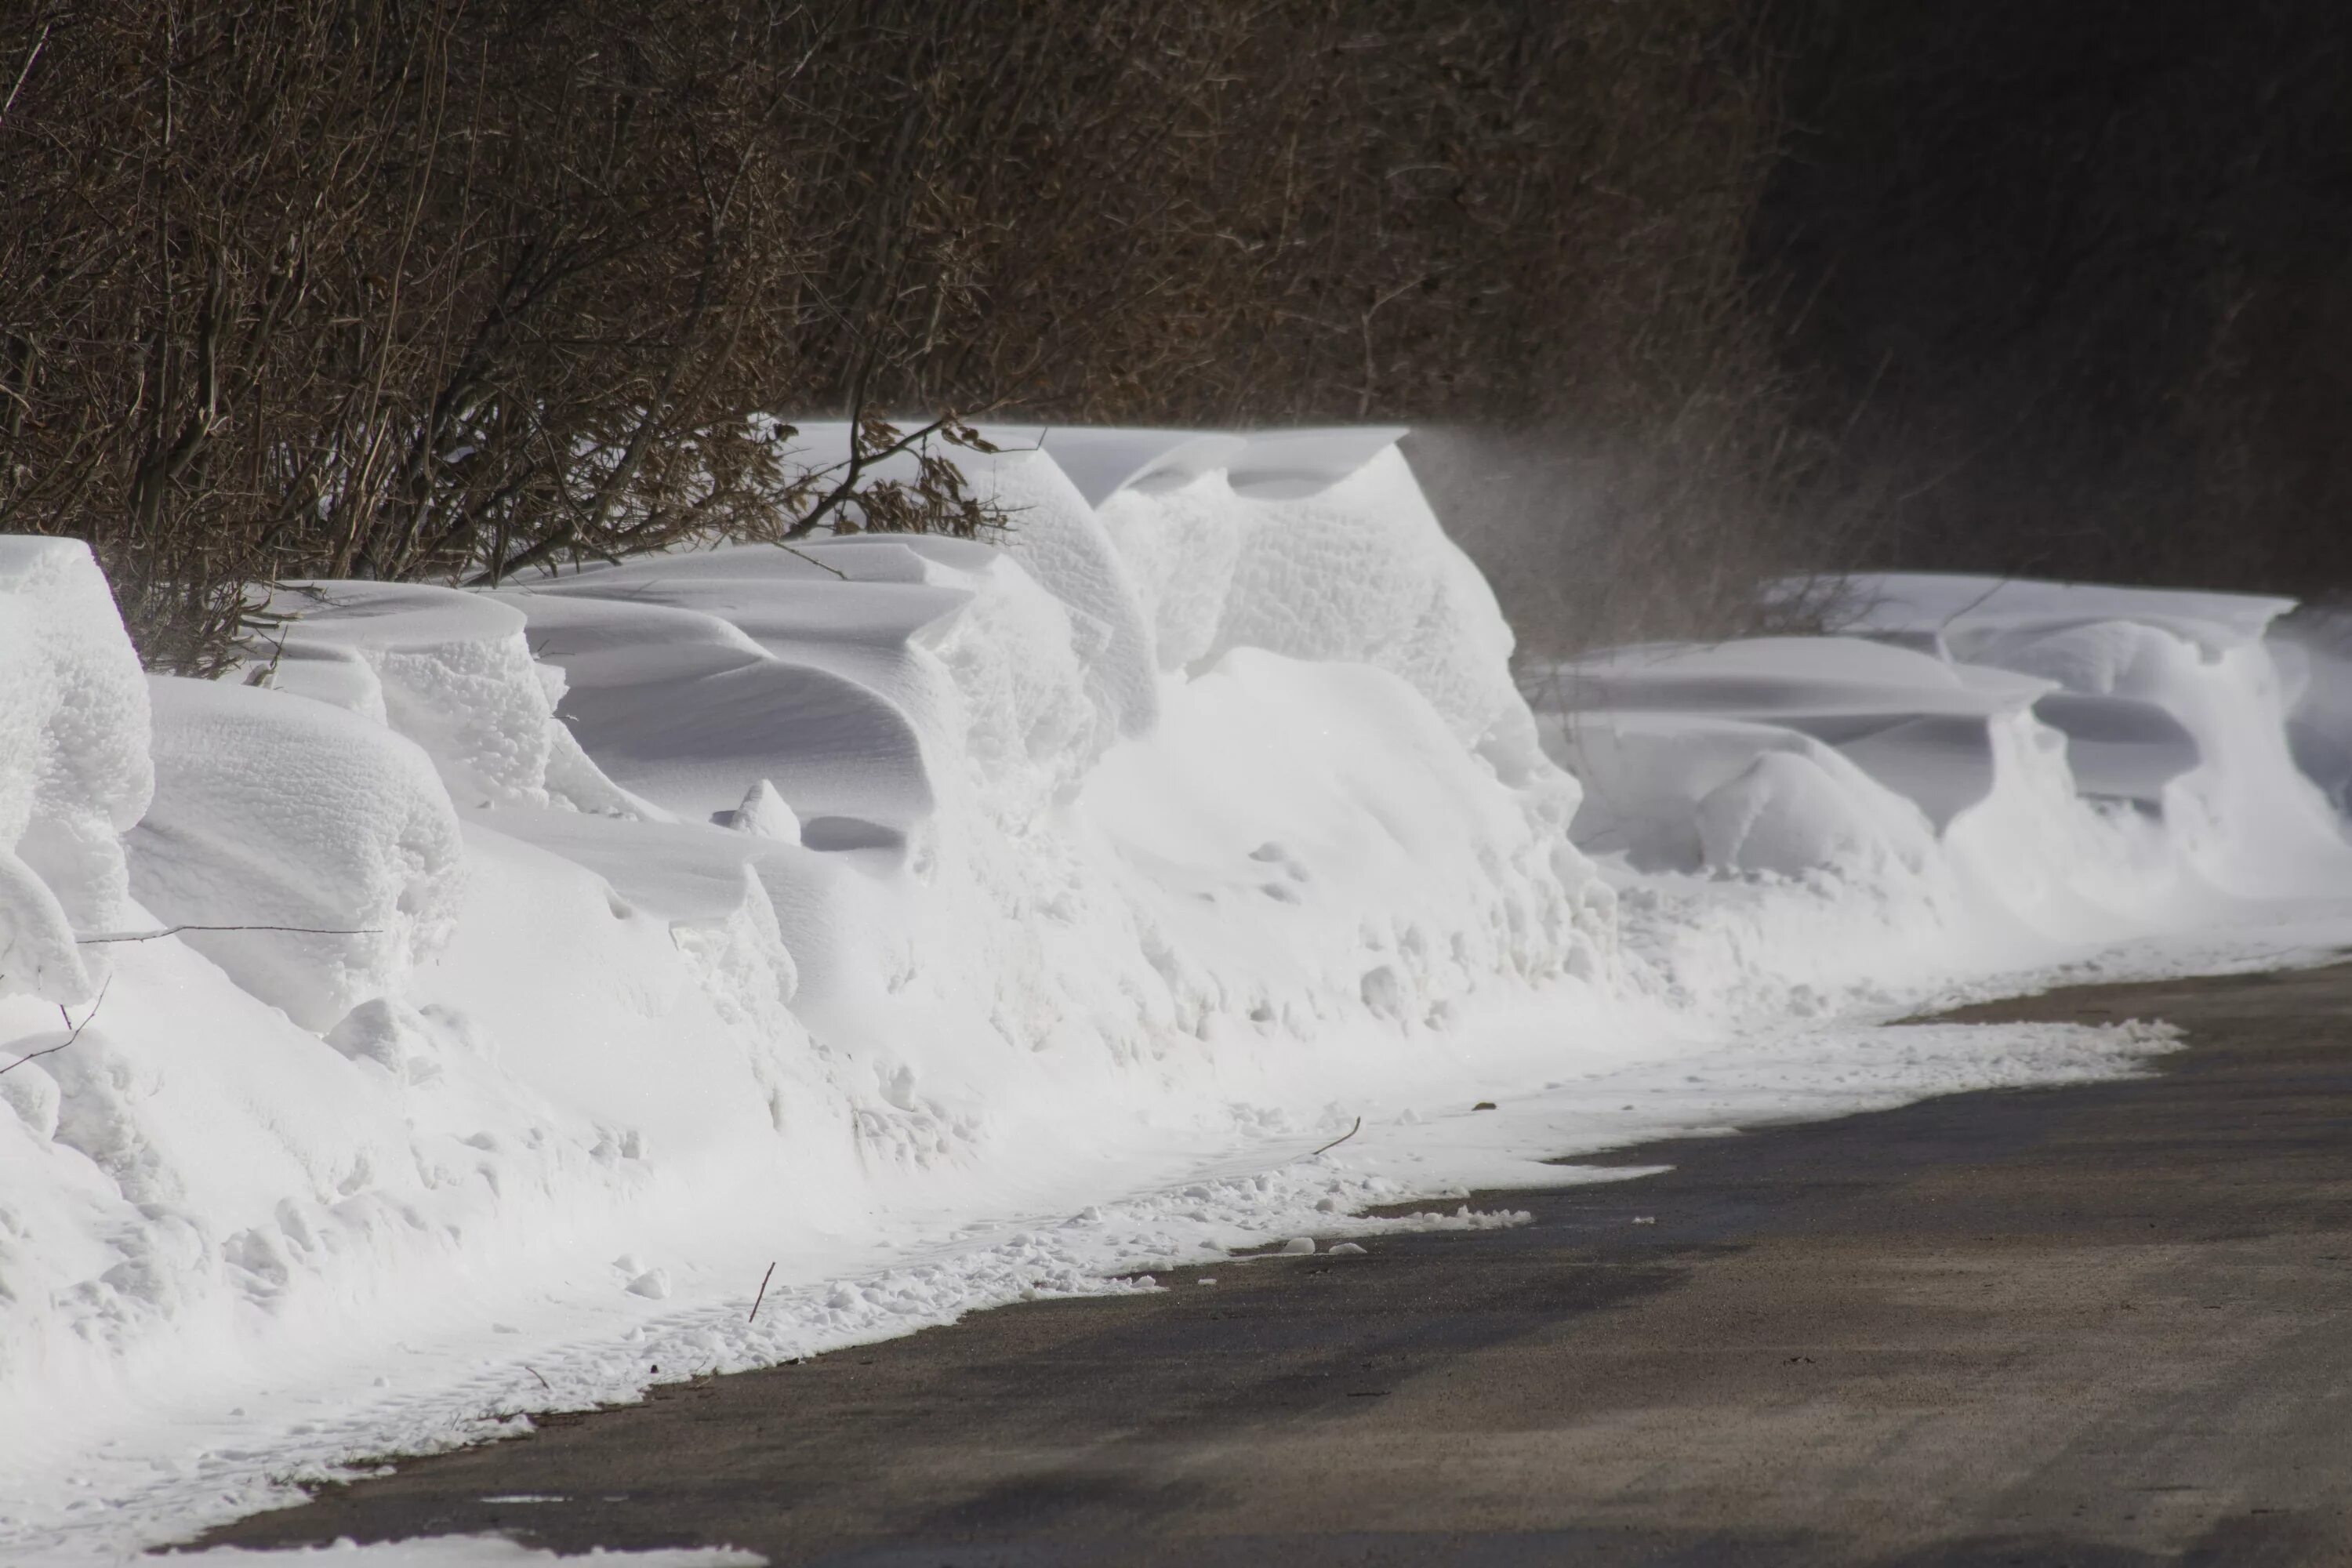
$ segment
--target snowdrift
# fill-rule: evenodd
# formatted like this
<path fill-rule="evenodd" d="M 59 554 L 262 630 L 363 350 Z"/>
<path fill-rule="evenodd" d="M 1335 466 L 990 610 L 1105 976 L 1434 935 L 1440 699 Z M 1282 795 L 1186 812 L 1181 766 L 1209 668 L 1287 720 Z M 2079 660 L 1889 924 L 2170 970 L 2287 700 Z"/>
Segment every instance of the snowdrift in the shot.
<path fill-rule="evenodd" d="M 1814 1009 L 1832 996 L 1894 998 L 1944 973 L 2023 964 L 2050 947 L 2289 918 L 2352 889 L 2336 758 L 2352 755 L 2352 704 L 2310 616 L 2279 628 L 2290 602 L 2251 596 L 1940 575 L 1881 574 L 1850 584 L 1863 610 L 1847 636 L 1622 648 L 1523 673 L 1549 748 L 1587 790 L 1571 837 L 1630 891 L 1620 932 L 1633 983 L 1696 1007 Z"/>
<path fill-rule="evenodd" d="M 0 1021 L 10 1047 L 0 1084 L 0 1387 L 15 1410 L 100 1410 L 195 1382 L 231 1387 L 260 1365 L 392 1326 L 424 1280 L 592 1267 L 642 1300 L 662 1300 L 684 1265 L 656 1239 L 681 1212 L 759 1193 L 758 1223 L 856 1233 L 884 1208 L 1048 1151 L 1077 1166 L 1118 1153 L 1139 1118 L 1282 1121 L 1279 1098 L 1237 1113 L 1255 1058 L 1355 1033 L 1422 1054 L 1482 992 L 1601 975 L 1611 942 L 1610 890 L 1565 836 L 1577 786 L 1542 756 L 1502 664 L 1509 639 L 1482 584 L 1423 505 L 1388 436 L 1277 444 L 1260 480 L 1223 464 L 1117 496 L 1108 521 L 1045 454 L 1008 455 L 975 477 L 1020 518 L 1008 546 L 874 537 L 667 557 L 483 594 L 353 582 L 292 585 L 284 643 L 218 683 L 142 677 L 88 552 L 65 542 L 0 540 Z M 1184 569 L 1199 537 L 1216 560 L 1213 584 Z"/>
<path fill-rule="evenodd" d="M 88 552 L 68 542 L 0 538 L 0 1447 L 29 1496 L 107 1434 L 161 1416 L 210 1432 L 273 1387 L 332 1384 L 398 1347 L 440 1344 L 430 1415 L 383 1394 L 316 1452 L 445 1441 L 450 1407 L 510 1396 L 448 1373 L 500 1331 L 589 1346 L 561 1398 L 595 1399 L 643 1383 L 650 1312 L 696 1310 L 669 1355 L 737 1365 L 1137 1266 L 1313 1205 L 1333 1214 L 1406 1190 L 1332 1164 L 1198 1184 L 1181 1174 L 1276 1140 L 1297 1152 L 1472 1081 L 1542 1084 L 1601 1059 L 1602 1040 L 1840 1011 L 2342 890 L 2352 662 L 2315 644 L 2278 653 L 2278 601 L 1920 578 L 1878 580 L 1858 637 L 1627 649 L 1515 679 L 1494 595 L 1438 525 L 1388 430 L 1240 437 L 1153 431 L 1044 432 L 969 468 L 1016 521 L 1003 544 L 878 535 L 681 553 L 473 592 L 359 582 L 289 585 L 284 641 L 218 683 L 142 677 Z M 983 1215 L 1068 1212 L 1091 1195 L 1132 1197 L 1134 1227 L 1094 1249 L 1019 1237 L 983 1266 L 911 1265 L 853 1288 L 844 1278 Z M 217 1506 L 260 1483 L 243 1447 L 199 1441 L 173 1472 Z M 744 1329 L 732 1270 L 782 1256 L 789 1304 Z M 2051 1048 L 1999 1070 L 2064 1076 L 2084 1060 Z M 1944 1065 L 1886 1083 L 1991 1081 Z"/>

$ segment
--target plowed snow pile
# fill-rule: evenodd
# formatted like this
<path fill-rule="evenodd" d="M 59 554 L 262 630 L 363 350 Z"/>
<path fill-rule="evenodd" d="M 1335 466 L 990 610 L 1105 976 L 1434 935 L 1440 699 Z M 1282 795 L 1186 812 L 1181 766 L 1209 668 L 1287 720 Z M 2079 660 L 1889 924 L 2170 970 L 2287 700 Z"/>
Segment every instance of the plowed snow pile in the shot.
<path fill-rule="evenodd" d="M 892 535 L 676 554 L 476 592 L 354 582 L 290 586 L 285 644 L 217 683 L 143 676 L 81 545 L 0 537 L 0 1557 L 100 1559 L 285 1495 L 286 1480 L 352 1458 L 476 1436 L 519 1415 L 883 1335 L 1035 1292 L 1150 1288 L 1113 1276 L 1281 1235 L 1370 1230 L 1369 1205 L 1489 1185 L 1582 1179 L 1548 1157 L 1773 1116 L 1833 1113 L 1957 1089 L 2126 1072 L 2168 1041 L 2163 1030 L 1877 1026 L 1922 1001 L 2074 972 L 2259 962 L 2341 933 L 2352 869 L 2336 811 L 2352 772 L 2352 667 L 2316 632 L 2277 652 L 2277 601 L 1916 577 L 1876 582 L 1861 637 L 1620 650 L 1515 684 L 1493 595 L 1430 513 L 1390 430 L 1226 437 L 1080 430 L 971 468 L 1015 520 L 1002 546 Z"/>

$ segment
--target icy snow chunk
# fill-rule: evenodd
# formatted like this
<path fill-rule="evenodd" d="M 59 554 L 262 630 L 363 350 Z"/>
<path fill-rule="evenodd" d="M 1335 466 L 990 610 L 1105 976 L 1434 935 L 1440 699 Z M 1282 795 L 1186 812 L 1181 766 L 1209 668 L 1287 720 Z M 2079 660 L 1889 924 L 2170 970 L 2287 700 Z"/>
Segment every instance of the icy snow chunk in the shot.
<path fill-rule="evenodd" d="M 314 1031 L 329 1030 L 361 1001 L 398 991 L 412 967 L 442 942 L 455 918 L 465 874 L 457 817 L 433 763 L 415 743 L 339 709 L 299 697 L 230 683 L 152 677 L 154 804 L 129 837 L 131 884 L 141 901 L 168 924 L 300 927 L 333 934 L 254 931 L 190 931 L 184 936 L 245 988 Z"/>
<path fill-rule="evenodd" d="M 1287 1239 L 1278 1250 L 1278 1256 L 1305 1256 L 1313 1254 L 1317 1247 L 1312 1237 L 1297 1237 Z"/>
<path fill-rule="evenodd" d="M 76 541 L 0 536 L 0 994 L 24 991 L 54 1002 L 84 1002 L 96 994 L 96 959 L 76 950 L 74 934 L 119 927 L 126 896 L 125 868 L 118 836 L 140 817 L 152 790 L 145 683 L 103 577 L 85 545 Z"/>
<path fill-rule="evenodd" d="M 671 1281 L 667 1269 L 657 1267 L 639 1274 L 628 1281 L 625 1288 L 628 1293 L 654 1300 L 667 1300 L 671 1293 Z"/>

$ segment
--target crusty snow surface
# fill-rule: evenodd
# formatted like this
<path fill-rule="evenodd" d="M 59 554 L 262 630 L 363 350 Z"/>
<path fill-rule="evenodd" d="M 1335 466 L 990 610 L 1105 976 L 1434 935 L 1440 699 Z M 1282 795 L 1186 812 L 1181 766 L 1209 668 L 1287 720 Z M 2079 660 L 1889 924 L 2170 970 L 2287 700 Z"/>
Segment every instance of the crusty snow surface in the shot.
<path fill-rule="evenodd" d="M 1469 1190 L 1604 1178 L 1550 1160 L 1667 1135 L 1893 1105 L 1932 1092 L 2126 1074 L 2171 1044 L 2165 1027 L 1891 1024 L 1932 1004 L 2078 978 L 2291 963 L 2352 938 L 2352 636 L 2266 599 L 1922 576 L 1863 583 L 1856 636 L 1617 651 L 1512 677 L 1510 633 L 1384 429 L 1241 437 L 1187 432 L 1060 431 L 971 468 L 1016 522 L 1002 545 L 893 536 L 681 553 L 478 592 L 355 582 L 288 587 L 285 642 L 218 683 L 142 677 L 90 556 L 69 541 L 0 540 L 0 1561 L 107 1562 L 294 1495 L 291 1483 L 377 1454 L 432 1449 L 699 1373 L 763 1365 L 1041 1293 L 1150 1289 L 1150 1270 L 1276 1239 L 1512 1222 L 1461 1205 Z M 534 1563 L 540 1556 L 495 1540 L 319 1555 L 321 1562 Z M 1419 1220 L 1367 1218 L 1370 1205 L 1426 1199 Z"/>

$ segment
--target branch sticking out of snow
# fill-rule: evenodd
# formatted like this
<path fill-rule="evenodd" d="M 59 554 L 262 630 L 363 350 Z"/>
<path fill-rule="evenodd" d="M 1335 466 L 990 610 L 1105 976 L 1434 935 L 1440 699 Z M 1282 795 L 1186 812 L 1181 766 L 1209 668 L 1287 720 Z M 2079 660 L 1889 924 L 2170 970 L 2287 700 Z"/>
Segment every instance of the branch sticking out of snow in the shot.
<path fill-rule="evenodd" d="M 89 944 L 139 942 L 156 940 L 188 931 L 253 931 L 346 936 L 381 933 L 382 928 L 316 928 L 268 924 L 243 925 L 184 923 L 149 931 L 129 931 L 95 933 L 76 938 L 78 943 Z"/>
<path fill-rule="evenodd" d="M 24 1055 L 16 1060 L 0 1068 L 0 1077 L 28 1062 L 63 1051 L 75 1043 L 95 1017 L 105 997 L 107 986 L 110 985 L 111 976 L 101 985 L 98 997 L 93 1001 L 89 1013 L 79 1026 L 73 1025 L 64 1007 L 60 1005 L 60 1016 L 68 1024 L 69 1032 L 67 1038 L 59 1044 Z"/>
<path fill-rule="evenodd" d="M 1313 1158 L 1334 1148 L 1354 1137 L 1360 1132 L 1362 1125 L 1362 1118 L 1359 1115 L 1351 1128 L 1348 1132 L 1310 1152 L 1307 1158 Z"/>

